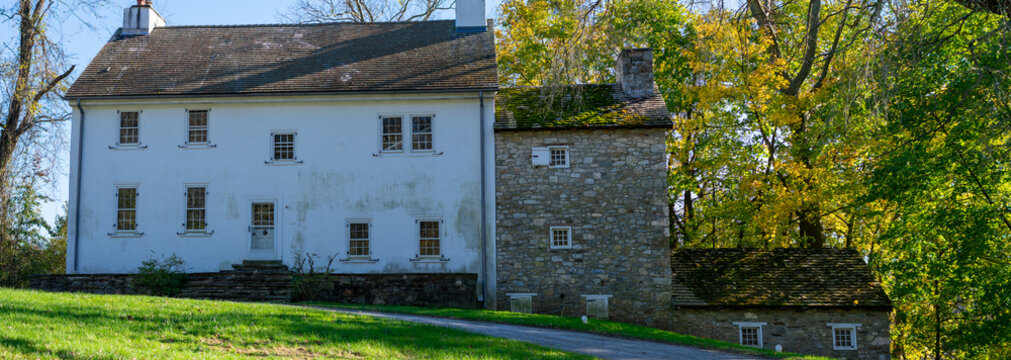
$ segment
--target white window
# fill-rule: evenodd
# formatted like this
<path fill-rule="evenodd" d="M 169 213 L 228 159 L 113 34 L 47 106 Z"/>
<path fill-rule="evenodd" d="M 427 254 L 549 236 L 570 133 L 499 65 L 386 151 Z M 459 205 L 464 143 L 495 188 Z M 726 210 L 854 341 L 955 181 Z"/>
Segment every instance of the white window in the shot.
<path fill-rule="evenodd" d="M 556 147 L 549 147 L 549 167 L 556 168 L 565 168 L 569 167 L 569 163 L 568 146 L 558 146 Z"/>
<path fill-rule="evenodd" d="M 271 134 L 272 140 L 272 161 L 280 161 L 291 162 L 296 160 L 295 151 L 295 139 L 296 133 L 292 132 L 275 132 Z"/>
<path fill-rule="evenodd" d="M 117 232 L 136 232 L 138 227 L 137 222 L 137 199 L 138 193 L 136 187 L 128 186 L 121 186 L 117 188 L 117 215 L 116 228 Z"/>
<path fill-rule="evenodd" d="M 371 238 L 371 223 L 367 220 L 349 220 L 347 225 L 348 229 L 348 254 L 349 258 L 370 258 L 371 254 L 370 242 Z"/>
<path fill-rule="evenodd" d="M 204 232 L 207 230 L 206 215 L 206 186 L 198 185 L 200 186 L 187 186 L 186 191 L 186 217 L 185 228 L 186 232 Z"/>
<path fill-rule="evenodd" d="M 382 143 L 381 152 L 403 152 L 403 130 L 402 117 L 398 116 L 384 116 L 379 118 L 381 119 L 381 139 Z"/>
<path fill-rule="evenodd" d="M 572 230 L 570 226 L 551 226 L 549 233 L 550 249 L 568 249 L 572 248 Z"/>
<path fill-rule="evenodd" d="M 767 324 L 764 322 L 734 322 L 733 324 L 739 327 L 739 340 L 741 345 L 762 348 L 763 344 L 762 327 Z"/>
<path fill-rule="evenodd" d="M 419 255 L 422 257 L 438 257 L 442 255 L 441 250 L 441 220 L 418 220 L 419 228 Z"/>
<path fill-rule="evenodd" d="M 186 144 L 204 145 L 208 144 L 208 110 L 188 110 L 187 137 Z"/>
<path fill-rule="evenodd" d="M 416 115 L 412 117 L 412 151 L 433 151 L 433 116 L 429 115 Z"/>
<path fill-rule="evenodd" d="M 134 111 L 132 112 L 120 112 L 119 133 L 119 138 L 118 145 L 139 145 L 139 112 Z"/>
<path fill-rule="evenodd" d="M 510 300 L 510 311 L 520 313 L 532 313 L 532 297 L 536 295 L 535 293 L 506 293 Z"/>
<path fill-rule="evenodd" d="M 857 336 L 856 329 L 862 325 L 860 324 L 849 324 L 829 323 L 828 326 L 832 328 L 833 344 L 833 350 L 857 350 Z"/>

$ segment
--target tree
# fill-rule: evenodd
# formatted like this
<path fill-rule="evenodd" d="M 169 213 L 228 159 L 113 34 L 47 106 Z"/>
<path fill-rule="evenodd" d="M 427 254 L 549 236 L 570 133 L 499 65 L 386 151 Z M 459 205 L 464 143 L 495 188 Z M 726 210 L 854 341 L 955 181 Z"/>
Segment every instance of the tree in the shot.
<path fill-rule="evenodd" d="M 439 11 L 452 9 L 456 1 L 448 0 L 400 0 L 396 1 L 380 0 L 300 0 L 279 16 L 282 20 L 297 23 L 352 22 L 416 21 L 423 21 L 428 20 Z"/>

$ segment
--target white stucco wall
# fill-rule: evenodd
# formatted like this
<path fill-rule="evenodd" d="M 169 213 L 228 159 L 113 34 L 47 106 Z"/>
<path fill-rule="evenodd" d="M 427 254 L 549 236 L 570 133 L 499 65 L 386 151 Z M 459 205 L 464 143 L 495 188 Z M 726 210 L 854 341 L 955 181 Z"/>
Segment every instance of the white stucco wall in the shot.
<path fill-rule="evenodd" d="M 84 101 L 83 164 L 77 164 L 82 116 L 74 104 L 68 259 L 68 271 L 80 273 L 132 273 L 148 255 L 176 254 L 184 260 L 190 272 L 216 271 L 250 258 L 250 232 L 251 200 L 277 200 L 276 225 L 277 253 L 270 256 L 291 265 L 294 252 L 319 254 L 323 263 L 327 255 L 338 253 L 342 259 L 347 257 L 346 218 L 369 218 L 372 223 L 372 252 L 378 261 L 370 263 L 337 262 L 335 271 L 353 273 L 382 272 L 477 272 L 483 281 L 481 233 L 480 115 L 478 94 L 215 98 L 193 99 Z M 380 114 L 434 114 L 434 148 L 439 155 L 374 155 L 380 152 Z M 207 224 L 212 236 L 194 237 L 176 235 L 184 229 L 186 184 L 207 184 Z M 141 237 L 115 237 L 116 186 L 130 183 L 138 187 L 137 221 Z M 418 254 L 418 233 L 416 220 L 422 217 L 442 219 L 442 250 L 448 262 L 422 263 L 409 261 Z M 494 241 L 494 187 L 493 94 L 487 92 L 485 99 L 487 241 Z M 186 139 L 187 109 L 209 109 L 209 141 L 217 147 L 204 149 L 180 149 Z M 264 164 L 271 156 L 271 131 L 296 130 L 296 155 L 302 164 L 282 166 Z M 118 141 L 119 111 L 140 111 L 140 141 L 146 148 L 134 150 L 109 149 Z M 78 220 L 75 215 L 77 170 L 82 166 L 79 237 L 76 230 Z M 494 245 L 488 245 L 488 267 L 494 269 Z"/>

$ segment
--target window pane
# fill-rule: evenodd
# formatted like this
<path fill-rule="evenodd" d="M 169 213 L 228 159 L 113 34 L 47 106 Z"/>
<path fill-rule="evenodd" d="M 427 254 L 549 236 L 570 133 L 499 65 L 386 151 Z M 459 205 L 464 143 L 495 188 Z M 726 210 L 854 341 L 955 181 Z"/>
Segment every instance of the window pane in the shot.
<path fill-rule="evenodd" d="M 759 346 L 759 328 L 753 327 L 741 327 L 741 344 L 748 346 Z"/>
<path fill-rule="evenodd" d="M 566 247 L 570 246 L 570 230 L 563 228 L 561 229 L 552 229 L 552 247 Z"/>
<path fill-rule="evenodd" d="M 208 143 L 207 134 L 208 130 L 207 123 L 207 116 L 208 112 L 205 110 L 201 110 L 197 111 L 189 111 L 188 138 L 188 143 Z"/>
<path fill-rule="evenodd" d="M 273 160 L 294 160 L 294 134 L 273 134 L 273 145 L 274 151 Z"/>
<path fill-rule="evenodd" d="M 432 116 L 418 116 L 412 118 L 412 149 L 417 150 L 432 150 Z"/>
<path fill-rule="evenodd" d="M 556 149 L 550 149 L 550 166 L 563 166 L 567 165 L 567 149 L 561 148 Z"/>
<path fill-rule="evenodd" d="M 187 211 L 186 230 L 204 230 L 206 227 L 206 222 L 205 197 L 206 191 L 204 187 L 189 187 L 187 190 Z"/>
<path fill-rule="evenodd" d="M 366 256 L 370 255 L 369 242 L 369 223 L 353 223 L 349 225 L 349 234 L 350 238 L 349 245 L 349 256 Z"/>
<path fill-rule="evenodd" d="M 853 347 L 853 342 L 852 329 L 848 328 L 834 328 L 835 347 L 845 348 L 849 348 Z"/>
<path fill-rule="evenodd" d="M 119 144 L 137 144 L 139 141 L 139 112 L 120 112 L 120 134 Z"/>
<path fill-rule="evenodd" d="M 382 117 L 382 151 L 401 151 L 403 148 L 402 117 Z"/>
<path fill-rule="evenodd" d="M 437 221 L 422 221 L 419 223 L 420 235 L 420 255 L 425 256 L 437 256 L 441 254 L 440 245 L 440 223 Z"/>
<path fill-rule="evenodd" d="M 119 188 L 117 192 L 117 201 L 118 205 L 117 218 L 117 230 L 126 231 L 136 230 L 136 188 Z"/>

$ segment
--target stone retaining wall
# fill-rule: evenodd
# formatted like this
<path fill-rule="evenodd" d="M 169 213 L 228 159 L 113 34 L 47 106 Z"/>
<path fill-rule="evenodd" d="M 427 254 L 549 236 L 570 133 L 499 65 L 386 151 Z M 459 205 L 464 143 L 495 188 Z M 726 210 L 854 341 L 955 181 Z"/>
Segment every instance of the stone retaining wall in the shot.
<path fill-rule="evenodd" d="M 477 308 L 477 274 L 453 273 L 440 273 L 426 274 L 410 273 L 406 274 L 330 274 L 329 281 L 321 283 L 318 301 L 358 304 L 375 304 L 470 308 Z M 290 300 L 293 273 L 286 271 L 248 271 L 234 270 L 215 273 L 187 273 L 187 280 L 177 297 L 242 301 L 261 301 L 284 302 Z M 133 274 L 69 274 L 65 275 L 41 275 L 32 277 L 30 285 L 33 289 L 57 292 L 79 292 L 99 294 L 143 294 L 144 290 L 134 286 Z"/>
<path fill-rule="evenodd" d="M 666 312 L 663 327 L 678 333 L 726 341 L 736 344 L 740 342 L 738 328 L 733 322 L 751 322 L 766 323 L 762 328 L 763 348 L 774 349 L 776 345 L 782 345 L 783 351 L 811 355 L 824 356 L 837 359 L 885 360 L 890 358 L 890 322 L 889 311 L 857 308 L 839 309 L 797 308 L 752 308 L 744 309 L 722 308 L 700 308 L 683 307 Z M 860 324 L 856 332 L 857 350 L 833 350 L 833 335 L 828 323 Z"/>

